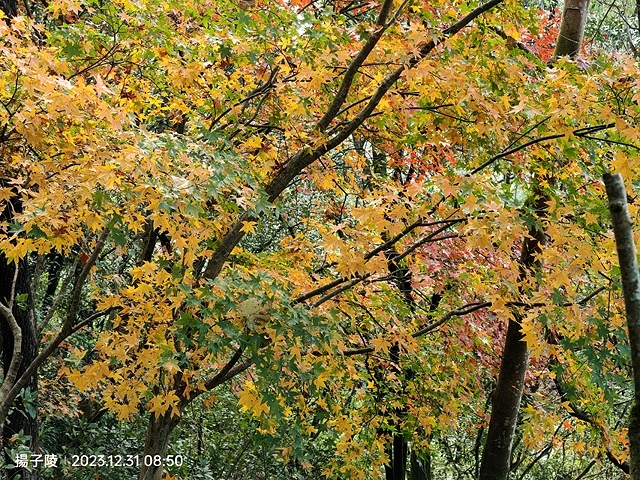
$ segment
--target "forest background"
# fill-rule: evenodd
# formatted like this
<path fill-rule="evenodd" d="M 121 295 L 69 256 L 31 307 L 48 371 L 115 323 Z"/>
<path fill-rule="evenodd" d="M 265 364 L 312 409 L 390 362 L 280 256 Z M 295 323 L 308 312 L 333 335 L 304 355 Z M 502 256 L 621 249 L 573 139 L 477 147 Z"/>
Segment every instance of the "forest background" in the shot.
<path fill-rule="evenodd" d="M 3 370 L 0 401 L 5 478 L 214 479 L 252 478 L 521 479 L 625 478 L 631 472 L 627 425 L 633 399 L 631 365 L 617 259 L 602 178 L 607 171 L 623 173 L 632 217 L 637 217 L 640 76 L 635 58 L 640 42 L 640 10 L 635 4 L 567 0 L 565 5 L 493 0 L 484 4 L 454 0 L 188 1 L 0 1 L 0 163 L 0 327 Z M 19 455 L 57 454 L 58 466 L 17 467 Z"/>

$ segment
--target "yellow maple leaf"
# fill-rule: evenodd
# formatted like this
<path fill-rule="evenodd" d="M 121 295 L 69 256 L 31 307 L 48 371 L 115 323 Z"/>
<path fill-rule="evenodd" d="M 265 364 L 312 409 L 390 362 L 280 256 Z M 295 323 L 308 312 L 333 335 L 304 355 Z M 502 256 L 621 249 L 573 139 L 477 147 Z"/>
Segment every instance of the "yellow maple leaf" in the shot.
<path fill-rule="evenodd" d="M 255 227 L 257 223 L 258 222 L 250 221 L 245 221 L 244 223 L 243 221 L 243 226 L 241 229 L 242 232 L 251 233 L 255 233 Z"/>
<path fill-rule="evenodd" d="M 269 412 L 269 408 L 267 404 L 262 403 L 257 393 L 256 388 L 252 381 L 245 382 L 245 387 L 239 394 L 239 402 L 241 406 L 241 410 L 251 412 L 254 416 L 258 417 Z"/>
<path fill-rule="evenodd" d="M 120 404 L 114 407 L 116 411 L 118 420 L 127 420 L 131 419 L 134 414 L 138 412 L 138 409 L 134 402 L 130 402 L 125 404 Z"/>
<path fill-rule="evenodd" d="M 615 153 L 611 162 L 611 171 L 619 173 L 624 177 L 631 177 L 631 170 L 633 165 L 631 160 L 624 151 L 619 150 L 615 152 Z"/>
<path fill-rule="evenodd" d="M 380 338 L 372 339 L 370 343 L 375 347 L 376 351 L 380 351 L 384 353 L 388 353 L 389 348 L 392 344 L 390 342 L 383 338 L 379 337 Z"/>
<path fill-rule="evenodd" d="M 90 381 L 90 377 L 86 375 L 82 371 L 74 370 L 66 376 L 80 391 L 84 392 L 87 388 L 91 382 Z"/>
<path fill-rule="evenodd" d="M 158 417 L 163 415 L 172 407 L 172 416 L 179 414 L 177 407 L 177 403 L 179 402 L 179 398 L 172 392 L 169 393 L 164 395 L 162 394 L 158 395 L 153 398 L 148 402 L 149 412 L 154 414 Z"/>
<path fill-rule="evenodd" d="M 523 337 L 523 339 L 526 343 L 531 353 L 532 357 L 537 357 L 542 353 L 545 343 L 540 341 L 535 330 L 535 326 L 532 322 L 524 321 L 521 324 L 521 330 Z"/>
<path fill-rule="evenodd" d="M 325 386 L 326 382 L 330 375 L 327 371 L 320 373 L 316 379 L 314 381 L 315 386 L 319 388 L 323 388 Z"/>

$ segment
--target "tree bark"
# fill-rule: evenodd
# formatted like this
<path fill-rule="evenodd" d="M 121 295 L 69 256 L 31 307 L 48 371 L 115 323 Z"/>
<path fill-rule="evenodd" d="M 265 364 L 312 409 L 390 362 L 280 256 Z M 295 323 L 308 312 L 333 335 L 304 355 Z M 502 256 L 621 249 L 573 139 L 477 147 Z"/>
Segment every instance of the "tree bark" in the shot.
<path fill-rule="evenodd" d="M 420 456 L 412 448 L 410 459 L 410 480 L 432 480 L 431 467 L 430 452 L 426 452 L 424 455 Z"/>
<path fill-rule="evenodd" d="M 640 480 L 640 348 L 640 276 L 638 270 L 638 264 L 632 229 L 632 220 L 628 210 L 626 192 L 621 175 L 604 174 L 603 178 L 608 198 L 620 268 L 631 354 L 631 360 L 634 384 L 634 403 L 632 407 L 629 421 L 628 434 L 630 446 L 630 474 L 632 480 Z"/>
<path fill-rule="evenodd" d="M 408 447 L 407 442 L 402 432 L 397 432 L 392 435 L 392 440 L 386 445 L 386 454 L 390 464 L 385 465 L 385 476 L 386 480 L 405 480 L 406 476 L 406 471 Z M 396 415 L 402 415 L 403 411 L 396 411 Z M 400 423 L 400 417 L 397 422 Z"/>
<path fill-rule="evenodd" d="M 12 305 L 10 316 L 0 314 L 0 344 L 2 348 L 1 356 L 4 376 L 3 381 L 3 390 L 12 387 L 15 381 L 23 375 L 26 369 L 38 354 L 38 336 L 35 321 L 32 294 L 30 290 L 30 277 L 28 261 L 25 257 L 17 263 L 8 263 L 6 256 L 0 252 L 0 302 L 5 306 Z M 0 422 L 2 447 L 6 449 L 12 436 L 20 432 L 31 437 L 28 443 L 29 450 L 35 453 L 39 451 L 37 415 L 31 415 L 19 398 L 14 404 L 12 413 L 8 416 L 6 422 Z M 5 477 L 9 479 L 36 480 L 40 478 L 37 468 L 32 472 L 24 468 L 7 469 Z M 0 220 L 11 222 L 14 212 L 21 212 L 21 203 L 18 197 L 13 197 L 0 214 Z M 27 385 L 33 394 L 37 392 L 37 375 L 32 375 Z M 5 458 L 10 465 L 11 463 L 7 450 L 5 450 Z M 21 348 L 16 348 L 15 342 L 16 338 Z M 19 297 L 27 300 L 17 301 Z"/>
<path fill-rule="evenodd" d="M 28 294 L 26 305 L 14 305 L 12 312 L 15 319 L 21 330 L 21 352 L 22 358 L 17 373 L 17 379 L 25 372 L 26 368 L 38 354 L 38 343 L 34 318 L 31 314 L 32 310 L 27 260 L 23 259 L 19 262 L 15 288 L 15 296 Z M 22 402 L 18 399 L 2 430 L 2 444 L 7 447 L 12 436 L 21 432 L 31 437 L 28 444 L 30 451 L 35 453 L 39 451 L 38 440 L 38 427 L 37 416 L 33 416 L 25 408 Z M 3 372 L 6 379 L 14 352 L 14 337 L 9 323 L 3 318 L 0 322 L 0 330 L 2 349 Z M 6 305 L 9 301 L 16 267 L 14 263 L 7 264 L 5 256 L 0 254 L 0 301 Z M 7 471 L 7 479 L 34 480 L 40 478 L 37 471 L 30 472 L 22 467 Z M 27 386 L 33 393 L 37 392 L 37 377 L 32 375 Z"/>
<path fill-rule="evenodd" d="M 149 466 L 145 466 L 145 459 L 151 459 L 157 456 L 162 459 L 166 458 L 170 438 L 173 431 L 179 422 L 179 416 L 172 416 L 168 413 L 157 418 L 154 414 L 151 414 L 147 430 L 144 449 L 143 450 L 143 457 L 141 460 L 140 480 L 161 480 L 162 478 L 164 469 L 153 465 Z"/>
<path fill-rule="evenodd" d="M 575 57 L 579 53 L 582 43 L 589 5 L 589 0 L 565 0 L 564 10 L 559 33 L 554 54 L 555 58 L 564 56 Z"/>
<path fill-rule="evenodd" d="M 528 353 L 527 344 L 523 341 L 519 322 L 511 318 L 509 322 L 498 382 L 496 388 L 492 395 L 492 410 L 487 438 L 482 457 L 479 480 L 506 480 L 510 469 L 511 450 L 516 427 L 524 385 L 524 380 L 528 362 Z"/>
<path fill-rule="evenodd" d="M 38 336 L 35 322 L 32 293 L 30 289 L 30 277 L 28 261 L 24 258 L 17 263 L 8 263 L 4 254 L 0 254 L 0 301 L 4 305 L 14 304 L 12 310 L 14 326 L 5 315 L 0 315 L 0 343 L 4 377 L 3 382 L 12 382 L 21 377 L 27 367 L 38 354 Z M 31 438 L 27 444 L 32 453 L 39 453 L 37 408 L 33 416 L 25 408 L 22 402 L 18 401 L 13 405 L 14 409 L 4 422 L 0 422 L 2 446 L 7 464 L 12 463 L 6 449 L 12 436 L 21 432 Z M 24 468 L 6 469 L 4 477 L 8 479 L 37 480 L 41 479 L 38 468 L 31 471 Z M 0 10 L 4 13 L 7 24 L 18 14 L 18 0 L 0 0 Z M 14 211 L 21 211 L 21 201 L 15 196 L 0 213 L 0 218 L 5 221 L 10 221 Z M 27 386 L 33 394 L 37 392 L 37 375 L 29 377 Z M 15 299 L 20 295 L 27 295 L 26 304 L 20 305 Z M 19 359 L 17 371 L 10 371 L 12 363 Z M 20 349 L 13 348 L 17 337 Z M 15 324 L 21 330 L 16 338 Z M 3 390 L 11 386 L 3 384 Z"/>
<path fill-rule="evenodd" d="M 11 18 L 15 17 L 17 14 L 17 0 L 0 0 L 0 9 L 4 13 L 5 17 L 5 21 L 9 22 Z"/>
<path fill-rule="evenodd" d="M 514 317 L 509 322 L 497 386 L 492 396 L 492 410 L 488 432 L 480 468 L 479 480 L 506 480 L 510 469 L 511 450 L 519 412 L 528 360 L 528 349 L 522 337 L 518 315 L 514 311 Z M 580 52 L 588 10 L 589 0 L 565 0 L 565 7 L 553 58 L 564 56 L 574 57 Z M 546 242 L 545 232 L 535 226 L 529 230 L 529 236 L 524 240 L 520 261 L 520 278 L 524 279 L 537 262 L 535 255 Z M 548 197 L 537 187 L 533 193 L 538 219 L 544 217 Z"/>
<path fill-rule="evenodd" d="M 481 461 L 479 480 L 506 480 L 510 470 L 511 450 L 515 433 L 528 363 L 528 349 L 522 334 L 519 314 L 514 310 L 513 317 L 509 320 L 500 370 L 497 384 L 492 396 L 492 409 L 487 437 Z M 546 236 L 541 226 L 534 225 L 530 228 L 528 236 L 524 239 L 520 259 L 520 280 L 524 281 L 540 263 L 536 256 L 541 251 L 541 247 L 546 244 Z M 547 206 L 548 196 L 538 188 L 534 188 L 533 195 L 537 220 L 544 218 Z"/>

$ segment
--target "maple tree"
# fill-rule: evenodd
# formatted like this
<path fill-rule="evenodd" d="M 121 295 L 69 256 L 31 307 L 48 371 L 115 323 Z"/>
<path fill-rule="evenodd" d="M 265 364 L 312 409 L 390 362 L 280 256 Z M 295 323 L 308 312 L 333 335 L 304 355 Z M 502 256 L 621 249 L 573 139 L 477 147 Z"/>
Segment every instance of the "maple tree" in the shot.
<path fill-rule="evenodd" d="M 290 438 L 280 449 L 282 459 L 335 478 L 403 477 L 430 463 L 430 452 L 439 440 L 461 429 L 485 446 L 486 407 L 500 364 L 499 347 L 513 335 L 531 364 L 521 370 L 525 407 L 512 417 L 512 435 L 520 435 L 523 459 L 556 449 L 560 440 L 574 452 L 577 471 L 603 456 L 624 471 L 627 444 L 616 418 L 624 401 L 625 351 L 613 247 L 599 177 L 610 169 L 637 176 L 637 69 L 632 59 L 601 55 L 586 66 L 562 58 L 550 67 L 526 43 L 537 36 L 538 14 L 514 2 L 260 2 L 58 1 L 6 19 L 0 43 L 0 154 L 4 167 L 0 248 L 11 272 L 30 270 L 30 289 L 20 290 L 12 275 L 2 303 L 3 337 L 13 337 L 12 356 L 3 342 L 5 375 L 0 390 L 1 424 L 21 391 L 55 352 L 59 378 L 100 402 L 122 422 L 142 415 L 148 423 L 142 456 L 166 458 L 171 436 L 192 404 L 216 409 L 215 389 L 231 383 L 243 412 L 256 420 L 260 434 Z M 16 314 L 32 312 L 41 348 L 26 361 Z M 320 439 L 335 453 L 319 469 L 304 445 L 306 439 Z M 160 462 L 141 466 L 140 479 L 157 479 L 172 468 Z M 510 462 L 510 444 L 505 468 L 529 472 L 537 462 Z M 495 389 L 494 405 L 505 397 Z"/>
<path fill-rule="evenodd" d="M 492 404 L 492 410 L 487 437 L 479 473 L 480 480 L 507 480 L 511 467 L 511 450 L 517 424 L 528 364 L 529 351 L 525 336 L 526 332 L 522 327 L 522 316 L 516 309 L 509 321 L 500 371 Z M 521 245 L 519 279 L 522 285 L 528 277 L 534 276 L 541 266 L 540 254 L 550 239 L 545 231 L 544 221 L 551 196 L 542 189 L 542 185 L 556 182 L 552 175 L 532 172 L 533 187 L 526 202 L 530 205 L 534 214 L 533 223 Z M 563 56 L 574 58 L 580 53 L 588 10 L 588 2 L 572 2 L 566 1 L 564 6 L 564 10 L 558 34 L 558 39 L 554 52 L 554 60 Z M 526 289 L 521 286 L 520 295 L 527 296 Z"/>

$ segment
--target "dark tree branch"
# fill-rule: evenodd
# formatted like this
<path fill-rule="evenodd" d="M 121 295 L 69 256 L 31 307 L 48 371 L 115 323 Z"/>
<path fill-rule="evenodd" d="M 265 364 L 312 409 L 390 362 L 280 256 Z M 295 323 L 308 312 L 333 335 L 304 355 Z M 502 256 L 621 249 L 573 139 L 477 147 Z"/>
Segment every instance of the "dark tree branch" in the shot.
<path fill-rule="evenodd" d="M 242 356 L 244 349 L 241 347 L 236 350 L 236 351 L 232 357 L 226 365 L 213 377 L 205 381 L 205 387 L 207 391 L 209 391 L 221 384 L 227 376 L 240 360 Z"/>
<path fill-rule="evenodd" d="M 561 138 L 565 136 L 565 134 L 554 134 L 547 136 L 536 138 L 519 146 L 509 149 L 491 158 L 484 163 L 467 174 L 468 177 L 475 174 L 499 160 L 528 147 L 535 144 L 554 139 Z"/>
<path fill-rule="evenodd" d="M 483 13 L 502 3 L 505 0 L 491 0 L 475 9 L 453 25 L 443 31 L 439 37 L 424 44 L 419 50 L 417 55 L 407 62 L 407 65 L 398 68 L 383 79 L 365 107 L 337 133 L 326 142 L 314 148 L 306 147 L 293 155 L 287 160 L 282 168 L 265 188 L 269 201 L 273 202 L 289 185 L 292 180 L 305 168 L 343 142 L 372 115 L 382 99 L 401 76 L 406 68 L 413 68 L 439 45 L 471 23 L 475 19 Z M 214 254 L 209 260 L 202 276 L 209 281 L 215 279 L 221 271 L 231 252 L 244 235 L 242 228 L 245 221 L 249 220 L 250 216 L 246 211 L 241 214 L 236 223 L 224 236 Z M 344 100 L 337 103 L 336 114 Z M 334 116 L 325 120 L 327 127 Z"/>

